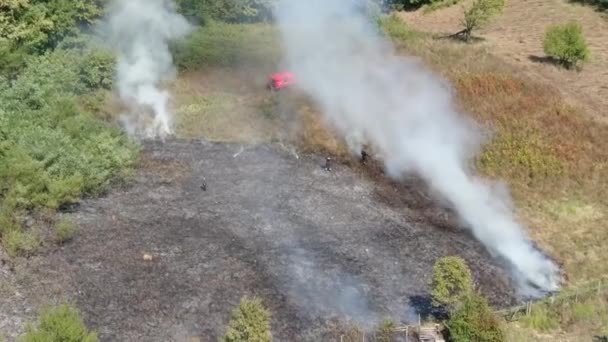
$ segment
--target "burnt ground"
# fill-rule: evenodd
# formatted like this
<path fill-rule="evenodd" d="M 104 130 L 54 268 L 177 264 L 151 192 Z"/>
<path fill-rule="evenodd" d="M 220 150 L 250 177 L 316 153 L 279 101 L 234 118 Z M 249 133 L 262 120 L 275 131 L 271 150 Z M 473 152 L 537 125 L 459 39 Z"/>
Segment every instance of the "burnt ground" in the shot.
<path fill-rule="evenodd" d="M 377 179 L 344 165 L 335 165 L 331 172 L 323 171 L 324 156 L 296 156 L 272 145 L 246 146 L 192 141 L 145 142 L 141 169 L 132 184 L 98 199 L 85 200 L 71 215 L 80 228 L 75 240 L 40 257 L 17 261 L 13 272 L 28 275 L 15 278 L 14 288 L 20 297 L 12 296 L 12 308 L 3 300 L 5 321 L 9 311 L 32 317 L 32 310 L 25 311 L 14 305 L 35 306 L 36 297 L 73 300 L 82 311 L 88 325 L 98 331 L 102 341 L 191 341 L 194 336 L 200 341 L 213 341 L 224 332 L 231 310 L 243 296 L 260 296 L 273 314 L 273 333 L 276 341 L 330 340 L 322 335 L 327 322 L 334 320 L 370 323 L 389 315 L 400 321 L 417 320 L 416 312 L 427 312 L 427 292 L 433 263 L 444 255 L 460 255 L 468 261 L 478 285 L 494 304 L 500 306 L 512 304 L 514 299 L 506 273 L 448 212 L 433 204 L 413 181 L 398 185 Z M 153 260 L 144 260 L 143 254 L 150 254 Z M 207 191 L 200 189 L 203 182 L 207 183 Z"/>

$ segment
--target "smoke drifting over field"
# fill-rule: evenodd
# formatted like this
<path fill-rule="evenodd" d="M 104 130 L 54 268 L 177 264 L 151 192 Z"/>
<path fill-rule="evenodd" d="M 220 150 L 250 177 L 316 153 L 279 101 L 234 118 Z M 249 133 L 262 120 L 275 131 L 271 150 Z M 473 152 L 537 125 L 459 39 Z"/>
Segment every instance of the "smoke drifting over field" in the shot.
<path fill-rule="evenodd" d="M 118 58 L 117 74 L 118 90 L 121 98 L 131 106 L 131 112 L 123 118 L 124 124 L 129 133 L 136 134 L 143 134 L 148 137 L 165 136 L 172 133 L 172 116 L 167 107 L 169 98 L 169 93 L 161 88 L 161 83 L 174 77 L 175 72 L 172 58 L 168 44 L 172 40 L 182 37 L 190 32 L 191 28 L 187 21 L 176 12 L 174 2 L 167 0 L 114 0 L 102 28 L 103 33 L 109 45 L 117 52 Z M 150 118 L 149 111 L 153 114 L 151 123 Z"/>
<path fill-rule="evenodd" d="M 358 152 L 363 143 L 369 143 L 381 154 L 389 174 L 396 178 L 413 173 L 422 177 L 433 191 L 450 204 L 477 237 L 492 254 L 507 261 L 512 267 L 515 279 L 520 282 L 522 290 L 531 295 L 536 287 L 546 292 L 558 288 L 557 266 L 534 248 L 513 216 L 508 197 L 475 177 L 467 168 L 466 161 L 480 149 L 481 135 L 474 125 L 458 114 L 453 104 L 450 89 L 415 60 L 396 56 L 390 42 L 381 36 L 373 22 L 366 17 L 362 0 L 280 0 L 275 10 L 286 51 L 286 64 L 295 73 L 301 88 L 308 93 L 321 105 L 327 119 L 347 140 L 353 152 Z"/>

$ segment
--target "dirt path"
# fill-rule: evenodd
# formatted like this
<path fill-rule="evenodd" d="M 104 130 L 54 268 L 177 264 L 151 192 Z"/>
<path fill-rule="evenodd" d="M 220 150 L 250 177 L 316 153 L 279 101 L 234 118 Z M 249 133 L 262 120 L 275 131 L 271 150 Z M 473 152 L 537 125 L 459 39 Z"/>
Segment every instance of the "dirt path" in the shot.
<path fill-rule="evenodd" d="M 591 7 L 568 3 L 564 0 L 508 0 L 503 14 L 492 22 L 489 26 L 477 33 L 487 40 L 483 43 L 495 54 L 525 74 L 538 80 L 551 84 L 559 89 L 568 100 L 602 122 L 608 122 L 608 48 L 608 20 Z M 591 59 L 581 72 L 567 71 L 550 64 L 538 62 L 538 58 L 543 56 L 542 40 L 547 27 L 553 24 L 565 23 L 574 20 L 579 22 L 582 26 L 592 54 Z M 424 15 L 421 11 L 401 13 L 402 18 L 415 28 L 425 31 L 443 33 L 453 33 L 459 31 L 462 18 L 462 7 L 458 5 Z"/>
<path fill-rule="evenodd" d="M 482 290 L 499 306 L 514 303 L 505 273 L 465 231 L 443 219 L 447 214 L 419 195 L 419 190 L 406 184 L 401 192 L 389 184 L 377 183 L 344 166 L 336 165 L 331 173 L 322 170 L 323 157 L 295 156 L 272 146 L 242 147 L 238 145 L 175 141 L 145 145 L 143 168 L 134 183 L 127 189 L 113 192 L 103 199 L 85 201 L 72 216 L 81 228 L 76 240 L 44 257 L 16 262 L 28 278 L 17 282 L 26 298 L 35 298 L 41 291 L 51 298 L 57 293 L 51 289 L 60 288 L 63 296 L 73 299 L 82 310 L 90 327 L 98 330 L 102 341 L 194 341 L 215 341 L 223 333 L 231 310 L 243 295 L 260 295 L 273 313 L 273 330 L 277 341 L 319 341 L 328 321 L 335 318 L 370 323 L 389 314 L 400 320 L 415 319 L 417 310 L 428 310 L 426 292 L 433 263 L 441 256 L 457 254 L 467 259 Z M 27 284 L 46 284 L 45 290 Z M 145 252 L 152 256 L 151 262 L 143 259 Z M 205 179 L 208 191 L 199 188 Z"/>

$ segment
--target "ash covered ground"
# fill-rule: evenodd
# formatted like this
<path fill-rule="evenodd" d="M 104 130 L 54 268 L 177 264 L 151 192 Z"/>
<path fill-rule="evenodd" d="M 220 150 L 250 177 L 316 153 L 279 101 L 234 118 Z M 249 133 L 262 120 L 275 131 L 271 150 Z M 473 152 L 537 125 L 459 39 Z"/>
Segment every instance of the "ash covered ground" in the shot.
<path fill-rule="evenodd" d="M 396 184 L 345 165 L 334 165 L 331 173 L 323 170 L 324 156 L 305 155 L 298 157 L 274 145 L 246 146 L 195 141 L 145 142 L 142 167 L 133 183 L 102 198 L 84 201 L 71 215 L 80 228 L 76 241 L 18 268 L 31 271 L 27 281 L 42 284 L 60 282 L 85 315 L 88 325 L 99 332 L 102 341 L 190 341 L 193 336 L 205 341 L 213 341 L 223 334 L 232 309 L 243 296 L 260 296 L 273 315 L 273 333 L 276 341 L 326 340 L 324 330 L 330 320 L 372 323 L 389 315 L 400 321 L 417 320 L 417 312 L 428 312 L 428 286 L 434 262 L 444 255 L 460 255 L 466 259 L 481 290 L 498 306 L 513 304 L 514 298 L 506 273 L 448 212 L 434 204 L 415 181 Z M 146 253 L 152 256 L 152 261 L 142 259 Z M 206 182 L 206 192 L 200 188 Z"/>

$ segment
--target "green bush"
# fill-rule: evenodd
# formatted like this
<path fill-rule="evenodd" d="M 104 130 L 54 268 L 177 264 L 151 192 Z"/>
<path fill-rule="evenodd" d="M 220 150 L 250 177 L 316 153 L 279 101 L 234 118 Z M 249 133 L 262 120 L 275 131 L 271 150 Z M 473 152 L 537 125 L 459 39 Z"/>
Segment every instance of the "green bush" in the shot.
<path fill-rule="evenodd" d="M 543 304 L 535 304 L 532 309 L 529 315 L 523 317 L 520 321 L 523 325 L 536 330 L 545 332 L 557 329 L 559 327 L 560 323 L 559 317 L 555 311 Z"/>
<path fill-rule="evenodd" d="M 506 337 L 499 320 L 492 311 L 485 298 L 476 293 L 472 292 L 464 298 L 462 305 L 455 311 L 451 315 L 446 324 L 449 330 L 450 340 L 456 342 L 499 342 L 506 341 Z"/>
<path fill-rule="evenodd" d="M 23 232 L 19 229 L 12 229 L 5 232 L 2 237 L 2 243 L 4 248 L 9 256 L 13 257 L 18 256 L 27 256 L 33 254 L 41 244 L 41 240 L 37 234 L 30 232 Z"/>
<path fill-rule="evenodd" d="M 268 310 L 264 308 L 262 301 L 258 298 L 249 299 L 243 298 L 238 307 L 234 309 L 227 331 L 223 339 L 224 342 L 272 342 L 272 337 L 270 323 L 270 314 Z"/>
<path fill-rule="evenodd" d="M 464 28 L 463 32 L 465 41 L 469 41 L 471 37 L 473 30 L 476 30 L 482 27 L 490 21 L 493 17 L 498 15 L 503 11 L 505 4 L 505 0 L 474 0 L 471 6 L 465 9 L 463 24 Z"/>
<path fill-rule="evenodd" d="M 437 261 L 434 266 L 431 286 L 432 290 L 431 294 L 434 306 L 444 306 L 453 311 L 461 305 L 464 299 L 468 297 L 473 290 L 473 282 L 471 273 L 466 263 L 462 258 L 455 256 L 448 256 Z"/>
<path fill-rule="evenodd" d="M 582 32 L 582 27 L 577 23 L 572 22 L 564 25 L 555 25 L 550 27 L 547 31 L 545 36 L 543 45 L 545 54 L 557 59 L 561 63 L 568 68 L 576 66 L 581 62 L 589 60 L 590 52 Z"/>
<path fill-rule="evenodd" d="M 82 319 L 79 312 L 74 308 L 66 304 L 55 308 L 43 310 L 39 321 L 35 327 L 30 325 L 26 329 L 26 333 L 21 339 L 22 342 L 97 342 L 98 338 L 95 332 L 89 332 Z"/>
<path fill-rule="evenodd" d="M 57 242 L 61 244 L 68 241 L 72 239 L 76 232 L 76 226 L 71 220 L 67 218 L 63 218 L 56 224 L 55 229 L 55 237 Z"/>
<path fill-rule="evenodd" d="M 176 63 L 181 69 L 194 70 L 210 66 L 215 67 L 233 67 L 241 65 L 257 66 L 262 65 L 275 65 L 280 61 L 281 51 L 279 44 L 279 37 L 275 27 L 267 24 L 230 24 L 218 22 L 210 22 L 206 25 L 201 27 L 188 38 L 174 45 L 174 54 Z"/>

